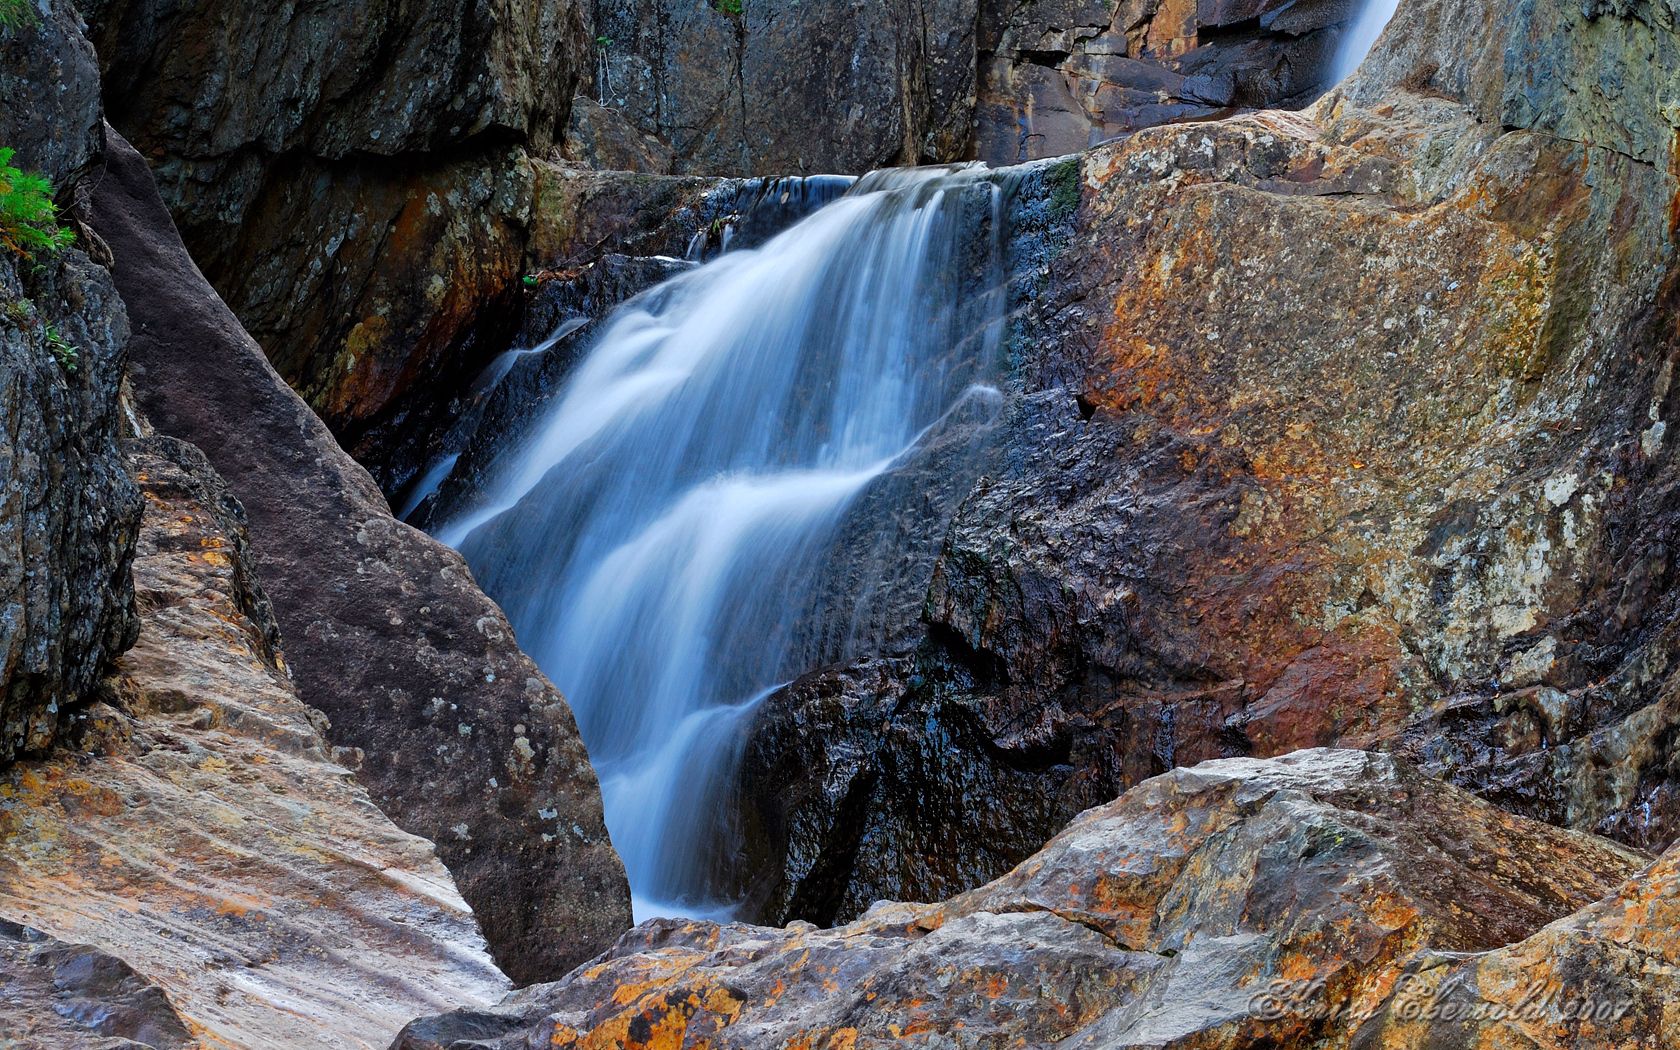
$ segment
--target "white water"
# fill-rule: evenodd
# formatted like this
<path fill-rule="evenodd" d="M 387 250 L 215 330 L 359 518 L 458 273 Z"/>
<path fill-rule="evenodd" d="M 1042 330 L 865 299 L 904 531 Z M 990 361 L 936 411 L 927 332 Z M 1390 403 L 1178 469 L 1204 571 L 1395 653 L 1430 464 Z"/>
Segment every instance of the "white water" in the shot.
<path fill-rule="evenodd" d="M 996 398 L 986 385 L 996 355 L 1001 295 L 997 189 L 970 171 L 925 170 L 877 174 L 759 249 L 737 251 L 668 282 L 618 308 L 532 438 L 494 464 L 482 503 L 441 527 L 439 537 L 463 550 L 486 589 L 503 603 L 525 646 L 569 697 L 602 782 L 608 826 L 629 873 L 639 915 L 727 913 L 733 842 L 724 804 L 748 723 L 763 698 L 810 660 L 809 642 L 828 622 L 859 623 L 859 611 L 820 587 L 825 556 L 858 497 L 962 406 Z"/>
<path fill-rule="evenodd" d="M 1339 47 L 1330 78 L 1332 83 L 1338 83 L 1355 70 L 1369 54 L 1398 9 L 1399 0 L 1366 0 L 1360 15 L 1349 27 Z"/>

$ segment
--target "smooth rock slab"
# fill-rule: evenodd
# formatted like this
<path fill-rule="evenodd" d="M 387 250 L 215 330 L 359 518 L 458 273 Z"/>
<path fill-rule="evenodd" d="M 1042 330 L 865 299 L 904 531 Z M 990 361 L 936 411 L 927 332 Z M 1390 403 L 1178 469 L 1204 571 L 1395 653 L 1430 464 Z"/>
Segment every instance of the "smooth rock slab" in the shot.
<path fill-rule="evenodd" d="M 42 1023 L 76 987 L 74 1011 L 94 1033 L 129 1036 L 162 1047 L 238 1047 L 242 1050 L 381 1047 L 415 1013 L 494 1001 L 509 985 L 490 960 L 471 914 L 429 842 L 402 832 L 381 813 L 323 737 L 325 719 L 302 702 L 285 671 L 267 601 L 251 573 L 241 511 L 195 448 L 166 438 L 142 442 L 134 461 L 147 502 L 135 572 L 143 623 L 138 643 L 119 663 L 111 699 L 82 720 L 79 750 L 15 767 L 0 784 L 0 917 L 65 942 L 87 945 L 81 965 L 58 960 L 52 995 L 25 981 L 6 1007 Z M 8 953 L 0 968 L 14 974 L 42 961 Z M 127 1030 L 99 1026 L 132 1014 Z M 173 1036 L 160 1042 L 144 1037 L 142 1029 Z"/>

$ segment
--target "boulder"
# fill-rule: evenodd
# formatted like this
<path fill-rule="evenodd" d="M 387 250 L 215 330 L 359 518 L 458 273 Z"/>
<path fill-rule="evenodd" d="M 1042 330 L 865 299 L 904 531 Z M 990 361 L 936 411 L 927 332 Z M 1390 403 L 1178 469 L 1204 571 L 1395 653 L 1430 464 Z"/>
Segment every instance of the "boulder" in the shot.
<path fill-rule="evenodd" d="M 130 446 L 146 505 L 134 568 L 142 624 L 137 645 L 119 660 L 103 702 L 84 713 L 69 747 L 47 760 L 20 763 L 0 779 L 0 893 L 0 1021 L 7 1036 L 32 1035 L 29 1046 L 70 1047 L 98 1035 L 158 1048 L 232 1046 L 260 1050 L 313 1046 L 380 1048 L 415 1013 L 485 1005 L 508 989 L 432 844 L 397 830 L 343 765 L 358 756 L 327 744 L 324 719 L 301 701 L 286 671 L 272 610 L 255 572 L 243 511 L 197 449 L 173 439 L 148 437 Z"/>
<path fill-rule="evenodd" d="M 1224 760 L 1165 774 L 1082 816 L 1029 860 L 997 881 L 937 905 L 877 904 L 859 921 L 829 931 L 798 923 L 784 929 L 663 920 L 642 924 L 606 954 L 559 982 L 515 993 L 494 1009 L 425 1020 L 405 1030 L 393 1050 L 654 1045 L 891 1047 L 934 1038 L 953 1046 L 1211 1047 L 1348 1046 L 1351 1026 L 1381 1010 L 1405 968 L 1428 952 L 1483 952 L 1502 948 L 1610 892 L 1647 859 L 1607 841 L 1515 818 L 1385 756 L 1315 749 L 1272 761 Z"/>
<path fill-rule="evenodd" d="M 116 252 L 115 280 L 132 312 L 131 366 L 136 400 L 161 433 L 199 444 L 250 516 L 253 561 L 270 594 L 300 697 L 333 720 L 332 743 L 365 753 L 360 775 L 371 796 L 405 830 L 432 839 L 475 912 L 498 963 L 517 981 L 553 976 L 600 951 L 630 922 L 629 896 L 623 870 L 604 829 L 598 785 L 566 702 L 519 648 L 501 611 L 478 589 L 458 555 L 393 519 L 378 489 L 278 375 L 196 269 L 175 232 L 143 160 L 113 132 L 107 172 L 94 199 L 92 222 Z"/>

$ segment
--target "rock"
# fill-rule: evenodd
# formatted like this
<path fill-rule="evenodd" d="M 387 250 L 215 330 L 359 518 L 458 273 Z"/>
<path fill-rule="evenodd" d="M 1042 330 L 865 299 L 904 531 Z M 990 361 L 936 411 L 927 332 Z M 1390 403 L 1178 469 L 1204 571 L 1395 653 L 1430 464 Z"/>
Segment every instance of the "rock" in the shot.
<path fill-rule="evenodd" d="M 862 6 L 841 0 L 808 0 L 798 5 L 677 0 L 597 0 L 595 15 L 598 58 L 593 95 L 632 127 L 667 145 L 675 172 L 714 175 L 859 174 L 878 167 L 959 160 L 966 156 L 973 134 L 975 0 L 899 0 Z"/>
<path fill-rule="evenodd" d="M 1466 958 L 1431 951 L 1409 965 L 1399 989 L 1358 1035 L 1362 1045 L 1411 1050 L 1440 1046 L 1535 1047 L 1547 1050 L 1599 1046 L 1658 1047 L 1672 1042 L 1679 1028 L 1672 1005 L 1680 999 L 1680 955 L 1670 935 L 1680 917 L 1680 851 L 1671 851 L 1654 865 L 1625 883 L 1615 894 L 1506 948 Z"/>
<path fill-rule="evenodd" d="M 877 904 L 863 919 L 831 931 L 800 924 L 781 929 L 656 919 L 629 933 L 608 953 L 559 982 L 514 993 L 492 1012 L 421 1021 L 396 1040 L 394 1050 L 657 1045 L 890 1047 L 938 1036 L 957 1046 L 1207 1047 L 1346 1046 L 1348 1020 L 1376 1012 L 1408 965 L 1428 952 L 1478 952 L 1501 948 L 1605 894 L 1641 867 L 1646 858 L 1605 841 L 1514 818 L 1384 756 L 1316 749 L 1273 761 L 1225 760 L 1165 774 L 1082 816 L 1026 863 L 991 884 L 937 905 Z"/>
<path fill-rule="evenodd" d="M 213 0 L 161 4 L 150 0 L 95 0 L 88 13 L 103 62 L 109 117 L 148 158 L 192 256 L 244 324 L 346 444 L 353 445 L 409 392 L 458 356 L 472 357 L 476 326 L 512 291 L 519 270 L 529 206 L 528 156 L 547 154 L 566 125 L 580 65 L 587 60 L 588 12 L 579 0 L 495 0 L 469 5 L 433 0 L 402 6 L 363 2 L 298 12 Z"/>
<path fill-rule="evenodd" d="M 118 446 L 128 319 L 107 273 L 76 248 L 29 258 L 0 247 L 0 585 L 0 769 L 20 756 L 41 754 L 52 745 L 70 712 L 86 700 L 110 660 L 132 643 L 135 628 L 129 567 L 141 507 Z M 76 181 L 92 166 L 103 141 L 94 57 L 68 3 L 31 4 L 16 25 L 0 30 L 0 95 L 19 104 L 0 107 L 0 146 L 15 149 L 14 165 L 47 178 L 65 203 L 72 199 Z"/>
<path fill-rule="evenodd" d="M 1342 30 L 1361 2 L 1346 0 L 1248 0 L 1191 4 L 1159 0 L 1052 0 L 1048 2 L 985 0 L 980 21 L 978 148 L 979 157 L 997 165 L 1071 154 L 1126 133 L 1163 124 L 1202 120 L 1246 108 L 1298 108 L 1314 101 L 1323 90 Z"/>
<path fill-rule="evenodd" d="M 158 1050 L 186 1050 L 193 1045 L 192 1035 L 163 990 L 134 971 L 127 963 L 90 945 L 66 944 L 32 928 L 0 920 L 0 986 L 7 992 L 0 1000 L 0 1026 L 18 1046 L 50 1047 L 54 1050 L 109 1050 L 142 1046 Z"/>
<path fill-rule="evenodd" d="M 129 568 L 140 510 L 139 497 L 125 469 L 118 444 L 121 416 L 119 397 L 128 337 L 128 318 L 107 273 L 78 250 L 20 261 L 0 249 L 0 550 L 0 769 L 21 756 L 42 754 L 52 745 L 72 711 L 89 697 L 110 660 L 132 644 L 135 629 Z"/>
<path fill-rule="evenodd" d="M 1017 213 L 1071 213 L 1073 223 L 1035 227 L 1011 256 L 1017 278 L 1006 416 L 993 467 L 967 494 L 937 557 L 919 639 L 855 666 L 827 670 L 767 704 L 748 755 L 766 756 L 742 812 L 762 811 L 766 838 L 748 846 L 766 870 L 767 919 L 849 920 L 873 899 L 934 899 L 1001 874 L 1081 809 L 1178 764 L 1323 746 L 1392 749 L 1520 814 L 1663 850 L 1680 834 L 1680 772 L 1673 763 L 1680 610 L 1670 585 L 1680 519 L 1680 465 L 1669 430 L 1675 407 L 1674 122 L 1662 116 L 1680 60 L 1673 17 L 1661 4 L 1587 10 L 1561 1 L 1509 7 L 1409 0 L 1365 69 L 1304 115 L 1274 112 L 1141 132 L 1044 171 Z M 1618 55 L 1644 55 L 1613 99 L 1594 89 Z M 833 745 L 789 744 L 794 727 L 839 722 Z M 775 758 L 780 748 L 802 756 L 809 779 Z M 858 762 L 859 733 L 876 742 Z"/>
<path fill-rule="evenodd" d="M 638 130 L 616 110 L 606 107 L 585 95 L 573 100 L 570 124 L 565 135 L 563 153 L 566 160 L 587 169 L 606 171 L 622 171 L 666 175 L 672 172 L 673 158 L 671 149 L 662 142 Z"/>
<path fill-rule="evenodd" d="M 432 839 L 475 912 L 498 963 L 518 982 L 559 974 L 601 950 L 630 922 L 628 888 L 603 824 L 598 785 L 566 702 L 518 647 L 503 615 L 477 588 L 459 556 L 393 519 L 369 476 L 342 451 L 304 403 L 290 391 L 196 270 L 177 237 L 142 159 L 113 133 L 107 171 L 94 200 L 93 223 L 117 253 L 115 280 L 131 309 L 133 382 L 137 401 L 160 433 L 198 443 L 249 514 L 255 566 L 273 602 L 299 695 L 333 720 L 332 743 L 365 753 L 359 776 L 373 798 L 403 829 Z"/>
<path fill-rule="evenodd" d="M 147 500 L 134 571 L 142 617 L 139 641 L 119 662 L 108 692 L 117 707 L 95 711 L 78 747 L 47 760 L 18 764 L 0 784 L 0 917 L 76 947 L 29 941 L 0 951 L 0 971 L 14 976 L 3 1011 L 23 1018 L 23 1032 L 61 1017 L 96 1032 L 158 1047 L 380 1047 L 415 1013 L 491 1002 L 508 988 L 431 844 L 399 831 L 331 755 L 321 716 L 300 700 L 279 654 L 272 612 L 254 573 L 242 510 L 196 448 L 170 438 L 148 438 L 133 446 L 133 466 Z"/>
<path fill-rule="evenodd" d="M 0 117 L 0 146 L 16 150 L 15 164 L 24 170 L 43 173 L 59 192 L 73 186 L 92 168 L 104 146 L 97 55 L 81 32 L 79 15 L 68 0 L 31 1 L 15 26 L 0 29 L 0 97 L 9 101 Z"/>

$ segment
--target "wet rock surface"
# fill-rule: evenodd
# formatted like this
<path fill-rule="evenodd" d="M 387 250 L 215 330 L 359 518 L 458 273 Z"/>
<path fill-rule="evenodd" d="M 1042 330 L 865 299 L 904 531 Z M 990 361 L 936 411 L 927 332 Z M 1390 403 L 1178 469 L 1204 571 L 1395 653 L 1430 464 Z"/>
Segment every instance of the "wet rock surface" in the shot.
<path fill-rule="evenodd" d="M 884 1047 L 935 1039 L 963 1048 L 1034 1045 L 1191 1047 L 1347 1046 L 1353 1021 L 1380 1012 L 1407 967 L 1428 953 L 1493 952 L 1612 891 L 1647 860 L 1610 842 L 1515 818 L 1382 755 L 1317 749 L 1270 761 L 1225 760 L 1165 774 L 1082 816 L 1028 861 L 995 882 L 938 905 L 877 904 L 863 919 L 831 931 L 800 924 L 784 929 L 661 920 L 642 924 L 603 956 L 558 983 L 517 992 L 494 1009 L 428 1019 L 411 1026 L 393 1046 L 401 1049 L 709 1045 L 717 1047 L 816 1046 Z M 1296 1008 L 1276 1010 L 1269 995 Z"/>
<path fill-rule="evenodd" d="M 1171 0 L 985 0 L 980 16 L 977 155 L 997 165 L 1071 154 L 1120 135 L 1157 125 L 1207 119 L 1245 108 L 1297 108 L 1312 102 L 1326 85 L 1342 29 L 1361 7 L 1355 0 L 1246 0 L 1242 2 L 1182 3 Z"/>
<path fill-rule="evenodd" d="M 133 332 L 131 364 L 136 400 L 161 433 L 199 444 L 249 514 L 254 562 L 272 600 L 300 697 L 333 720 L 332 743 L 365 753 L 359 776 L 376 802 L 405 830 L 431 838 L 475 911 L 498 963 L 518 981 L 559 974 L 599 951 L 629 925 L 628 887 L 603 825 L 598 784 L 564 699 L 519 649 L 503 615 L 478 589 L 460 557 L 392 518 L 377 488 L 282 380 L 197 271 L 174 232 L 143 161 L 112 132 L 112 150 L 94 207 L 94 224 L 116 252 L 115 282 L 130 304 Z"/>
<path fill-rule="evenodd" d="M 19 763 L 0 780 L 0 973 L 6 1038 L 41 1047 L 148 1045 L 158 1048 L 381 1047 L 416 1012 L 488 1002 L 507 990 L 469 913 L 430 843 L 399 831 L 372 803 L 323 734 L 325 719 L 302 702 L 286 673 L 270 606 L 254 574 L 242 511 L 197 448 L 155 436 L 130 446 L 146 505 L 134 569 L 142 626 L 136 646 L 119 660 L 102 702 L 83 714 L 71 745 L 50 759 Z"/>
<path fill-rule="evenodd" d="M 1082 809 L 1178 764 L 1324 745 L 1392 749 L 1516 812 L 1660 851 L 1680 830 L 1673 765 L 1676 611 L 1667 586 L 1673 525 L 1673 122 L 1663 115 L 1677 37 L 1662 5 L 1590 12 L 1557 2 L 1521 8 L 1411 2 L 1363 72 L 1313 110 L 1148 130 L 1047 171 L 1039 206 L 1074 216 L 1014 259 L 1019 292 L 1010 340 L 1012 405 L 996 465 L 972 488 L 946 537 L 927 593 L 921 642 L 888 654 L 892 680 L 879 683 L 881 662 L 818 672 L 765 705 L 749 754 L 762 756 L 743 813 L 761 810 L 768 842 L 749 843 L 748 856 L 772 856 L 765 919 L 849 919 L 875 898 L 934 899 L 1000 874 Z M 1613 101 L 1592 88 L 1617 55 L 1649 55 Z M 810 778 L 770 790 L 783 752 L 809 755 Z M 814 755 L 799 726 L 839 721 L 834 746 Z M 1467 55 L 1452 40 L 1505 41 Z M 1573 60 L 1579 37 L 1605 50 Z"/>

